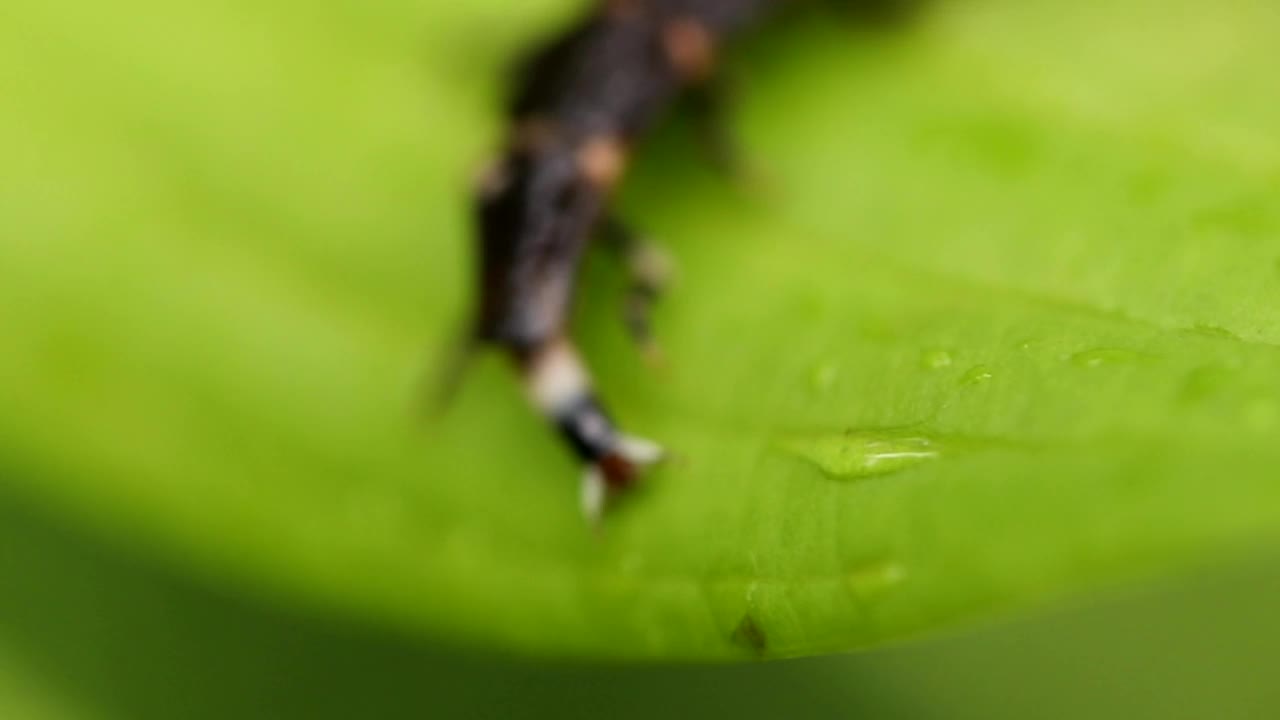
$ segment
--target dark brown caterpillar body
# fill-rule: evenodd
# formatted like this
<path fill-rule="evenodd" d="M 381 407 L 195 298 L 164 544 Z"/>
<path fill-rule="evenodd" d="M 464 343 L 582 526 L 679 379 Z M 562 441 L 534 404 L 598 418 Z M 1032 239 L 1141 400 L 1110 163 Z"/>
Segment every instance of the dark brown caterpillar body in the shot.
<path fill-rule="evenodd" d="M 660 289 L 664 262 L 609 213 L 608 202 L 613 188 L 624 173 L 633 143 L 683 91 L 710 83 L 724 41 L 783 0 L 606 0 L 565 34 L 533 55 L 519 70 L 517 87 L 508 109 L 510 126 L 503 153 L 483 176 L 475 202 L 480 242 L 479 293 L 471 341 L 499 346 L 512 357 L 523 376 L 533 403 L 554 423 L 585 466 L 582 490 L 583 509 L 589 518 L 598 519 L 608 499 L 633 483 L 644 465 L 660 460 L 663 451 L 652 443 L 621 434 L 592 390 L 588 373 L 568 336 L 566 323 L 580 261 L 591 239 L 600 235 L 625 250 L 634 276 L 627 307 L 628 326 L 641 343 L 648 344 L 648 309 Z"/>
<path fill-rule="evenodd" d="M 509 108 L 511 128 L 506 151 L 485 177 L 477 204 L 481 237 L 482 298 L 477 330 L 483 339 L 531 351 L 561 329 L 577 263 L 589 239 L 604 219 L 609 193 L 624 171 L 631 144 L 687 85 L 708 79 L 716 51 L 724 36 L 749 21 L 770 3 L 765 0 L 614 0 L 605 3 L 570 32 L 535 55 L 520 72 L 521 81 Z"/>

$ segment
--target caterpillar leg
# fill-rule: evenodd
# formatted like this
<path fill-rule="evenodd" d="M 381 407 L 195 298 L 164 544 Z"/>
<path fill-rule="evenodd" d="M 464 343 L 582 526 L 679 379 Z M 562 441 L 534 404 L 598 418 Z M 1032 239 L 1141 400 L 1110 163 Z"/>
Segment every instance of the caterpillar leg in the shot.
<path fill-rule="evenodd" d="M 667 253 L 655 243 L 642 237 L 616 218 L 610 216 L 602 225 L 603 238 L 609 246 L 622 257 L 629 275 L 629 280 L 623 304 L 623 317 L 626 328 L 647 359 L 656 365 L 661 359 L 661 351 L 653 337 L 651 320 L 653 307 L 663 294 L 673 275 L 673 262 Z"/>
<path fill-rule="evenodd" d="M 422 411 L 427 418 L 434 418 L 443 414 L 452 402 L 462 382 L 463 377 L 468 367 L 480 348 L 480 342 L 473 331 L 469 330 L 450 340 L 437 364 L 424 379 Z"/>
<path fill-rule="evenodd" d="M 592 390 L 588 373 L 575 349 L 567 338 L 558 337 L 529 349 L 513 351 L 532 403 L 556 426 L 567 443 L 584 464 L 581 492 L 582 512 L 590 523 L 598 523 L 608 505 L 637 481 L 644 468 L 661 460 L 664 454 L 661 447 L 650 441 L 626 435 L 619 431 Z"/>
<path fill-rule="evenodd" d="M 761 168 L 743 148 L 738 136 L 733 130 L 732 122 L 735 105 L 735 86 L 730 79 L 720 76 L 690 88 L 687 98 L 687 106 L 690 111 L 700 144 L 713 167 L 740 190 L 753 195 L 768 195 L 770 187 L 770 179 L 766 168 Z"/>
<path fill-rule="evenodd" d="M 717 170 L 738 181 L 744 181 L 752 175 L 743 160 L 741 144 L 731 126 L 731 118 L 734 105 L 734 92 L 729 80 L 723 77 L 717 77 L 690 88 L 687 102 L 701 143 L 710 161 Z"/>

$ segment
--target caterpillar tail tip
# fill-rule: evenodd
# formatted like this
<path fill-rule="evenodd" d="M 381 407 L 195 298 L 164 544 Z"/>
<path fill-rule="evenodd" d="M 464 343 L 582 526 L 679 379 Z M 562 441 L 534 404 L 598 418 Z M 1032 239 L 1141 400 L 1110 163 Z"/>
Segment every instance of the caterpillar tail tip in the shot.
<path fill-rule="evenodd" d="M 651 441 L 623 435 L 618 437 L 612 449 L 603 456 L 587 465 L 583 472 L 581 487 L 581 509 L 584 517 L 591 526 L 598 528 L 609 506 L 623 493 L 636 483 L 646 468 L 662 461 L 667 456 L 662 447 Z"/>

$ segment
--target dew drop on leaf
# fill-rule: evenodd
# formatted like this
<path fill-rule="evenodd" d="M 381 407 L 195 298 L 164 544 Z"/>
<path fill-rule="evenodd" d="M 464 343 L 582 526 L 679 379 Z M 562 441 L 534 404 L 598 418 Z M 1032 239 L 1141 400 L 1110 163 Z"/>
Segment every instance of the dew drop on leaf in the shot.
<path fill-rule="evenodd" d="M 1143 359 L 1142 354 L 1132 350 L 1120 348 L 1097 348 L 1076 353 L 1070 356 L 1070 362 L 1076 366 L 1091 369 L 1111 365 L 1122 365 L 1137 362 Z"/>
<path fill-rule="evenodd" d="M 993 378 L 994 376 L 989 366 L 985 365 L 978 365 L 971 368 L 963 374 L 958 382 L 962 385 L 976 385 L 985 383 Z"/>
<path fill-rule="evenodd" d="M 867 478 L 889 474 L 939 458 L 944 450 L 943 444 L 936 438 L 922 434 L 897 431 L 848 431 L 843 433 L 790 438 L 779 443 L 782 449 L 811 463 L 829 477 L 842 480 Z"/>
<path fill-rule="evenodd" d="M 860 598 L 866 599 L 881 594 L 902 583 L 907 575 L 906 569 L 899 563 L 891 560 L 883 560 L 854 569 L 846 575 L 846 582 L 850 591 Z"/>
<path fill-rule="evenodd" d="M 1223 327 L 1206 323 L 1198 323 L 1190 328 L 1191 332 L 1199 335 L 1224 339 L 1235 340 L 1240 339 L 1237 335 Z"/>

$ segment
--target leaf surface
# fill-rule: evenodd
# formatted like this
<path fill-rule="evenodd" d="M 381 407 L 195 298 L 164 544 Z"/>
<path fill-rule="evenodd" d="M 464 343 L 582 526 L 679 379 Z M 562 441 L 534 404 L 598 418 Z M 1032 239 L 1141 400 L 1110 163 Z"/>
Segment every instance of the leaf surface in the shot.
<path fill-rule="evenodd" d="M 943 4 L 901 33 L 857 31 L 829 15 L 806 14 L 747 44 L 734 67 L 745 87 L 740 128 L 762 181 L 744 190 L 702 167 L 688 128 L 677 120 L 648 145 L 621 201 L 629 217 L 670 246 L 681 274 L 655 320 L 670 365 L 650 370 L 629 345 L 618 321 L 620 273 L 604 256 L 588 264 L 575 325 L 603 392 L 627 427 L 665 442 L 677 456 L 594 537 L 577 516 L 575 465 L 524 403 L 516 380 L 496 356 L 481 359 L 446 418 L 423 425 L 414 414 L 421 375 L 457 323 L 468 294 L 467 178 L 499 131 L 493 107 L 506 58 L 575 10 L 564 2 L 306 6 L 282 0 L 189 8 L 135 0 L 105 9 L 37 1 L 10 3 L 0 33 L 8 111 L 0 116 L 0 321 L 7 345 L 0 354 L 0 452 L 23 491 L 154 549 L 185 568 L 307 605 L 335 608 L 385 624 L 538 654 L 701 659 L 805 654 L 864 646 L 1198 564 L 1236 548 L 1274 540 L 1280 525 L 1280 139 L 1280 97 L 1273 84 L 1280 16 L 1268 2 L 983 2 Z"/>

